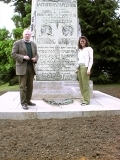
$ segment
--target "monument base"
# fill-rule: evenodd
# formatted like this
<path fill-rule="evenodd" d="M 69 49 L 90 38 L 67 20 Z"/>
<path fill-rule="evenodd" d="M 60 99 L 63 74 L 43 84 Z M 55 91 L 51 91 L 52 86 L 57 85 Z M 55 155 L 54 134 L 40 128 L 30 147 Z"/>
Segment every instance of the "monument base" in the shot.
<path fill-rule="evenodd" d="M 67 98 L 72 99 L 70 98 L 74 99 L 78 99 L 76 98 L 80 99 L 81 97 L 80 89 L 79 86 L 79 82 L 77 81 L 34 81 L 33 88 L 34 88 L 33 91 L 32 99 L 36 100 L 45 99 L 69 99 Z M 90 81 L 90 94 L 92 98 L 93 95 L 93 83 L 94 82 Z"/>

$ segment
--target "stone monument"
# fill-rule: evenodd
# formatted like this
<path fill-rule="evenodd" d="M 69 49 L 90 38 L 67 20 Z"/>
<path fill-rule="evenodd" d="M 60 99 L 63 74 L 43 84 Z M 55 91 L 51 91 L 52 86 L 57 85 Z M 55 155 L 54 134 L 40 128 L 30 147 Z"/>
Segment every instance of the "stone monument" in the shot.
<path fill-rule="evenodd" d="M 52 98 L 80 98 L 80 93 L 79 86 L 76 73 L 75 74 L 77 60 L 76 55 L 78 36 L 78 31 L 77 4 L 77 0 L 32 0 L 32 13 L 31 28 L 33 35 L 33 40 L 37 43 L 37 47 L 39 56 L 38 62 L 36 66 L 37 74 L 34 83 L 33 99 Z M 79 32 L 80 35 L 80 29 Z"/>

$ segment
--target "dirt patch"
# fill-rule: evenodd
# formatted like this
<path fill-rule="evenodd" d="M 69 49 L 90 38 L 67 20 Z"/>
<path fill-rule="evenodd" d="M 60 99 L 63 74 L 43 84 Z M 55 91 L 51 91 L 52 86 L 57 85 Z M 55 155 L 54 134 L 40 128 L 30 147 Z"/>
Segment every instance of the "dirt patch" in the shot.
<path fill-rule="evenodd" d="M 17 121 L 13 120 L 0 120 L 0 160 L 120 160 L 120 116 L 110 116 L 108 117 L 75 118 L 67 119 L 61 119 L 39 120 L 36 119 L 32 120 Z"/>
<path fill-rule="evenodd" d="M 23 120 L 19 121 L 11 120 L 0 120 L 0 160 L 120 160 L 120 116 L 112 116 L 102 117 L 99 116 L 95 117 L 91 117 L 89 118 L 85 117 L 66 119 L 58 119 L 40 120 L 36 119 L 32 120 Z M 103 92 L 120 98 L 119 88 L 113 90 L 107 89 L 101 91 Z"/>
<path fill-rule="evenodd" d="M 99 86 L 94 86 L 94 90 L 97 90 L 105 93 L 115 97 L 118 98 L 120 98 L 120 86 L 114 86 L 114 88 L 111 84 L 111 86 L 99 87 L 101 86 L 97 87 Z"/>

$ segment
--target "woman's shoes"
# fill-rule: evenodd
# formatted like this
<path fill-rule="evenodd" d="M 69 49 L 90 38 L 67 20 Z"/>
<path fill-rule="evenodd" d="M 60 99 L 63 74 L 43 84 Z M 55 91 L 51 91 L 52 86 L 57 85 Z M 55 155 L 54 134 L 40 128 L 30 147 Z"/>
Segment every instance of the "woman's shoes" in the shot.
<path fill-rule="evenodd" d="M 89 105 L 87 104 L 83 102 L 83 103 L 80 104 L 83 106 Z"/>

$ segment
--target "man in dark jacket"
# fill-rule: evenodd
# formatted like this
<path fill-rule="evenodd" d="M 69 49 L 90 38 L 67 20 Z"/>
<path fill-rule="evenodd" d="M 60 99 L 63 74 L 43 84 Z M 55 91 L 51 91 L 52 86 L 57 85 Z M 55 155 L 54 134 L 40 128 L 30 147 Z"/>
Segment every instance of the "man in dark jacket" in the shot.
<path fill-rule="evenodd" d="M 18 40 L 15 42 L 14 42 L 12 50 L 12 56 L 16 61 L 16 75 L 20 76 L 19 77 L 20 96 L 20 97 L 22 108 L 27 110 L 29 105 L 33 106 L 37 104 L 31 102 L 32 93 L 33 89 L 33 84 L 34 76 L 36 73 L 35 68 L 35 64 L 36 64 L 38 59 L 37 48 L 36 44 L 32 41 L 30 41 L 31 35 L 31 31 L 27 29 L 23 31 L 23 39 L 19 40 Z"/>

